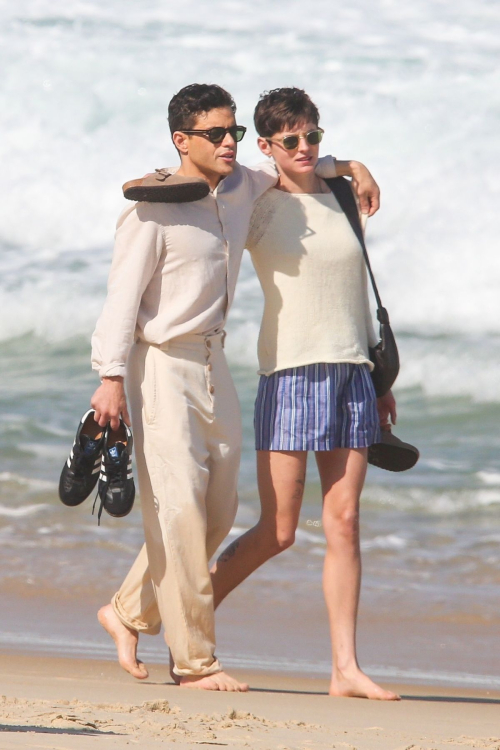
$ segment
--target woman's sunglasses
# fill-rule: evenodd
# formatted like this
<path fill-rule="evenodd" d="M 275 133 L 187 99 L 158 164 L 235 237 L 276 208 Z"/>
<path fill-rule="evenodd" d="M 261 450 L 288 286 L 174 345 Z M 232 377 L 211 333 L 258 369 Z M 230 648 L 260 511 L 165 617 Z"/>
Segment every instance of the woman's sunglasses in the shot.
<path fill-rule="evenodd" d="M 289 151 L 298 148 L 300 139 L 304 138 L 310 146 L 317 145 L 321 142 L 323 136 L 324 130 L 320 128 L 303 133 L 290 134 L 278 139 L 265 139 L 270 143 L 277 143 Z"/>
<path fill-rule="evenodd" d="M 236 142 L 240 142 L 243 138 L 247 130 L 246 126 L 234 125 L 227 128 L 221 127 L 214 127 L 204 130 L 182 130 L 181 132 L 191 135 L 199 135 L 208 139 L 211 143 L 216 144 L 221 143 L 228 132 Z"/>

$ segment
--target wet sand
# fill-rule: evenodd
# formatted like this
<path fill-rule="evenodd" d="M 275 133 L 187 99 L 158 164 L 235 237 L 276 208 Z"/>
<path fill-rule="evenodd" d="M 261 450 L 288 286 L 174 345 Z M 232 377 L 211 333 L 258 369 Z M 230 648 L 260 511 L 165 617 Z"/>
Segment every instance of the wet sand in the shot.
<path fill-rule="evenodd" d="M 245 747 L 261 750 L 298 750 L 328 748 L 347 750 L 461 750 L 467 748 L 500 749 L 500 692 L 404 685 L 389 685 L 403 696 L 401 703 L 377 703 L 364 700 L 331 698 L 326 695 L 328 681 L 251 672 L 234 673 L 251 684 L 251 692 L 244 694 L 214 693 L 181 689 L 171 684 L 166 665 L 152 665 L 149 680 L 140 683 L 131 678 L 112 662 L 5 654 L 0 657 L 0 747 L 4 750 L 30 748 L 77 750 L 84 748 L 162 747 L 174 743 L 179 750 L 191 750 L 200 746 Z"/>

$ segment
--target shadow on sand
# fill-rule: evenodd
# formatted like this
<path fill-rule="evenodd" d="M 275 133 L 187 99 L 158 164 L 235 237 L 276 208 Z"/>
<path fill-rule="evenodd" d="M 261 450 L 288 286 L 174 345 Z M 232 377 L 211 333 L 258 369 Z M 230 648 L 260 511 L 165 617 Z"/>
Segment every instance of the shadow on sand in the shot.
<path fill-rule="evenodd" d="M 34 733 L 60 735 L 81 736 L 120 736 L 122 733 L 107 731 L 101 731 L 90 727 L 86 728 L 54 728 L 31 725 L 6 725 L 0 724 L 0 732 L 23 733 Z"/>

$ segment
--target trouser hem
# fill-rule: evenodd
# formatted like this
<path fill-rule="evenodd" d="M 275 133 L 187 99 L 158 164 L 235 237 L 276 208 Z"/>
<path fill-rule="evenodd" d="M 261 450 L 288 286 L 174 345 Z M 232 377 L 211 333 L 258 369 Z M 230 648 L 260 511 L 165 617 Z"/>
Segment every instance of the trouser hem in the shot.
<path fill-rule="evenodd" d="M 124 609 L 119 599 L 118 593 L 112 597 L 111 604 L 115 613 L 122 623 L 127 627 L 138 632 L 150 635 L 157 635 L 161 629 L 161 624 L 155 625 L 152 626 L 135 619 L 129 616 Z"/>
<path fill-rule="evenodd" d="M 210 666 L 206 667 L 199 671 L 194 671 L 188 668 L 184 669 L 179 669 L 174 665 L 173 671 L 176 675 L 181 677 L 186 676 L 195 676 L 197 677 L 208 676 L 222 672 L 222 667 L 217 659 L 214 659 L 214 662 Z"/>

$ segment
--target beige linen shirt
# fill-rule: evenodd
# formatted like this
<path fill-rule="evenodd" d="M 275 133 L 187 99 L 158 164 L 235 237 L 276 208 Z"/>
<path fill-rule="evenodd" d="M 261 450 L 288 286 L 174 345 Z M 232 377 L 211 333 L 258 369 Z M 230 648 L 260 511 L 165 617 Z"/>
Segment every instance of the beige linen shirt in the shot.
<path fill-rule="evenodd" d="M 140 202 L 127 207 L 118 219 L 107 297 L 92 338 L 92 367 L 99 372 L 100 377 L 125 376 L 127 355 L 135 338 L 158 345 L 188 333 L 208 335 L 222 330 L 232 301 L 251 216 L 256 200 L 277 181 L 277 172 L 270 161 L 253 168 L 247 168 L 237 164 L 232 174 L 227 177 L 204 199 L 190 203 L 174 204 Z M 319 160 L 316 172 L 323 177 L 335 176 L 335 160 L 330 156 Z"/>
<path fill-rule="evenodd" d="M 264 293 L 265 304 L 258 342 L 259 374 L 269 375 L 276 371 L 316 363 L 367 363 L 372 370 L 368 348 L 377 342 L 372 322 L 368 298 L 366 265 L 360 244 L 333 193 L 309 194 L 291 194 L 272 188 L 258 200 L 252 217 L 247 245 Z"/>

